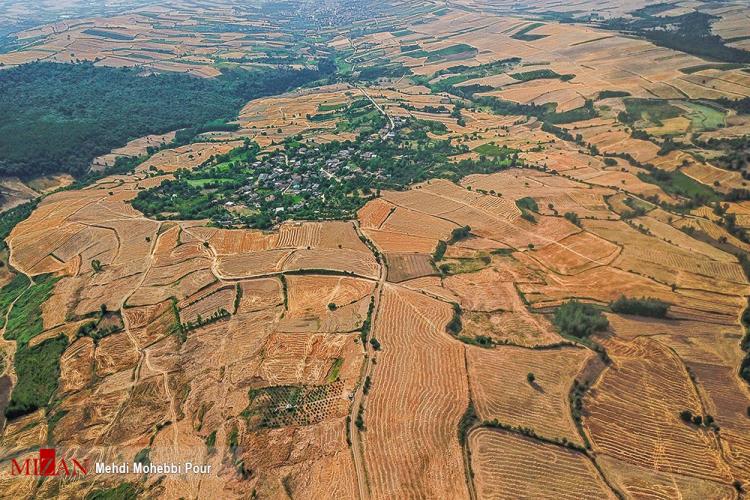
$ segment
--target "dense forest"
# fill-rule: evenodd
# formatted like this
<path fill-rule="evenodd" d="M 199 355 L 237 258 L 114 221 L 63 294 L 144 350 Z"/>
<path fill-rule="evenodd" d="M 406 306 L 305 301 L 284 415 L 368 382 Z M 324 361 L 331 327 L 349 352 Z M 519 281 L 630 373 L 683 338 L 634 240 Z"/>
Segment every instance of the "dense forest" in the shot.
<path fill-rule="evenodd" d="M 139 76 L 139 69 L 97 67 L 90 63 L 69 64 L 33 63 L 0 72 L 0 117 L 0 175 L 16 175 L 25 178 L 52 172 L 67 172 L 77 175 L 85 173 L 94 158 L 124 144 L 130 139 L 187 127 L 198 127 L 211 121 L 234 118 L 244 103 L 253 98 L 280 93 L 326 76 L 331 71 L 332 63 L 321 64 L 318 69 L 294 70 L 282 67 L 261 71 L 234 70 L 214 79 L 201 79 L 182 74 L 166 74 Z"/>

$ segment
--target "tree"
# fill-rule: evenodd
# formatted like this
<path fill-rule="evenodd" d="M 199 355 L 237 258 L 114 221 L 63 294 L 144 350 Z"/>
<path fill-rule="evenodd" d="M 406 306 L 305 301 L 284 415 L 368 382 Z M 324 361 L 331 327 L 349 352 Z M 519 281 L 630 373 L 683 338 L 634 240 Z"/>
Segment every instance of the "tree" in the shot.
<path fill-rule="evenodd" d="M 571 300 L 561 305 L 555 312 L 553 319 L 553 323 L 563 334 L 580 338 L 588 337 L 595 332 L 607 330 L 609 323 L 607 318 L 603 316 L 600 310 L 589 304 L 582 303 L 575 300 Z"/>
<path fill-rule="evenodd" d="M 533 385 L 535 381 L 535 377 L 534 373 L 530 372 L 527 375 L 527 382 L 532 385 Z"/>
<path fill-rule="evenodd" d="M 680 412 L 680 418 L 686 423 L 690 423 L 692 420 L 693 416 L 691 411 L 687 410 L 684 410 Z"/>
<path fill-rule="evenodd" d="M 628 298 L 622 295 L 619 298 L 610 304 L 611 309 L 615 312 L 622 314 L 636 315 L 649 317 L 662 318 L 666 317 L 670 305 L 660 300 L 645 297 L 639 298 Z"/>
<path fill-rule="evenodd" d="M 329 306 L 327 306 L 330 311 L 333 311 L 337 309 L 337 305 L 334 303 L 332 302 L 327 305 Z"/>
<path fill-rule="evenodd" d="M 575 212 L 566 212 L 564 215 L 565 219 L 577 226 L 580 226 L 581 223 L 579 218 Z"/>
<path fill-rule="evenodd" d="M 95 259 L 91 261 L 91 266 L 95 274 L 96 273 L 100 273 L 102 269 L 102 265 L 100 261 L 96 259 Z"/>

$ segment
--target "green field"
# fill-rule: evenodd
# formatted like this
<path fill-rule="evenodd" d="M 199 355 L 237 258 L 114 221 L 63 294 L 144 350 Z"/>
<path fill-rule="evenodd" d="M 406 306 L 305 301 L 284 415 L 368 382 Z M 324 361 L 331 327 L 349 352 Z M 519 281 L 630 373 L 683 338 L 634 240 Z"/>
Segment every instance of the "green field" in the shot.
<path fill-rule="evenodd" d="M 667 194 L 682 196 L 692 200 L 699 199 L 707 200 L 707 202 L 720 200 L 719 195 L 711 188 L 691 178 L 680 171 L 670 172 L 658 171 L 655 173 L 639 173 L 638 176 L 643 181 L 659 185 Z"/>
<path fill-rule="evenodd" d="M 693 66 L 685 68 L 680 68 L 680 72 L 687 74 L 693 74 L 701 71 L 713 69 L 728 71 L 728 70 L 744 68 L 747 65 L 736 63 L 714 63 L 712 64 L 705 64 Z"/>
<path fill-rule="evenodd" d="M 655 100 L 632 98 L 624 101 L 628 115 L 635 120 L 644 120 L 658 126 L 662 126 L 662 120 L 679 117 L 683 113 L 681 109 L 672 105 L 667 100 Z"/>
<path fill-rule="evenodd" d="M 507 156 L 507 148 L 502 148 L 494 144 L 488 143 L 487 144 L 483 144 L 474 149 L 473 151 L 481 155 L 493 157 Z"/>
<path fill-rule="evenodd" d="M 318 111 L 321 112 L 325 112 L 341 110 L 341 109 L 346 108 L 347 104 L 348 103 L 337 103 L 335 104 L 320 104 L 318 107 Z"/>
<path fill-rule="evenodd" d="M 42 275 L 35 278 L 35 283 L 18 297 L 8 316 L 4 338 L 8 340 L 16 340 L 19 345 L 25 345 L 34 337 L 43 331 L 43 324 L 41 306 L 50 296 L 55 284 L 60 279 L 51 275 Z"/>
<path fill-rule="evenodd" d="M 4 326 L 6 316 L 11 304 L 23 293 L 30 284 L 30 280 L 23 274 L 17 274 L 11 282 L 5 285 L 0 291 L 0 329 Z"/>
<path fill-rule="evenodd" d="M 477 52 L 476 48 L 472 46 L 467 44 L 461 43 L 433 51 L 428 52 L 428 61 L 434 61 L 448 57 L 454 55 L 466 53 L 471 53 L 473 54 Z"/>
<path fill-rule="evenodd" d="M 204 179 L 191 179 L 186 182 L 192 187 L 203 188 L 207 186 L 205 185 L 212 184 L 218 184 L 229 183 L 233 182 L 233 179 L 223 178 L 208 178 Z"/>
<path fill-rule="evenodd" d="M 714 130 L 723 127 L 725 124 L 725 114 L 715 108 L 692 102 L 686 102 L 685 104 L 691 110 L 688 116 L 691 120 L 691 126 L 693 131 L 699 131 Z"/>
<path fill-rule="evenodd" d="M 532 34 L 528 34 L 533 30 L 542 26 L 545 24 L 537 22 L 529 25 L 518 31 L 518 32 L 511 36 L 511 38 L 524 41 L 534 41 L 545 37 L 548 35 Z"/>

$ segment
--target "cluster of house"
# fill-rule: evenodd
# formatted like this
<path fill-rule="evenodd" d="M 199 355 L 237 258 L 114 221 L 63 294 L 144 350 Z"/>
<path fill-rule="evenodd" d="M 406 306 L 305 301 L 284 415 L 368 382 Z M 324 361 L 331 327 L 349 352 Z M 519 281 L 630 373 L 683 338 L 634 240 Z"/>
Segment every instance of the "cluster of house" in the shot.
<path fill-rule="evenodd" d="M 260 209 L 265 206 L 271 205 L 274 212 L 278 214 L 285 211 L 297 211 L 306 205 L 305 198 L 312 198 L 325 201 L 325 191 L 332 182 L 343 182 L 362 175 L 363 170 L 357 163 L 377 158 L 377 154 L 371 151 L 360 152 L 353 147 L 348 147 L 337 151 L 327 152 L 318 147 L 301 147 L 288 153 L 276 151 L 250 165 L 255 173 L 244 186 L 238 189 L 236 200 L 224 202 L 228 208 L 242 204 L 249 208 Z M 280 206 L 285 197 L 295 200 L 291 206 L 286 202 Z M 383 177 L 380 172 L 371 172 L 376 177 Z"/>

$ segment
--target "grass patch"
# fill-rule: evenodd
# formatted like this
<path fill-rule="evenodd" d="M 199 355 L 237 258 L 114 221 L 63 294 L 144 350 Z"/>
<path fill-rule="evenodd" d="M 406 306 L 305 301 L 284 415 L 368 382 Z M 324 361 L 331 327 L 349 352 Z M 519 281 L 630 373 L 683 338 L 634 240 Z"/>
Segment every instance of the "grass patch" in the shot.
<path fill-rule="evenodd" d="M 505 157 L 508 153 L 508 149 L 505 147 L 500 147 L 494 144 L 489 143 L 483 144 L 475 148 L 473 151 L 481 155 L 492 157 Z"/>
<path fill-rule="evenodd" d="M 491 261 L 490 256 L 482 256 L 477 258 L 465 258 L 449 259 L 440 265 L 440 269 L 443 274 L 450 275 L 476 272 L 487 267 Z"/>
<path fill-rule="evenodd" d="M 624 116 L 626 123 L 632 123 L 638 120 L 643 120 L 658 126 L 663 126 L 662 120 L 678 117 L 683 113 L 681 109 L 670 104 L 665 100 L 656 100 L 631 98 L 624 101 L 626 109 L 626 116 Z"/>
<path fill-rule="evenodd" d="M 94 36 L 105 38 L 112 40 L 123 41 L 130 41 L 134 40 L 134 37 L 124 34 L 105 30 L 95 29 L 86 29 L 82 33 Z"/>
<path fill-rule="evenodd" d="M 725 124 L 725 115 L 723 112 L 712 107 L 692 102 L 685 102 L 685 104 L 691 110 L 688 116 L 691 120 L 691 126 L 693 131 L 701 131 L 714 130 L 723 127 Z"/>
<path fill-rule="evenodd" d="M 719 201 L 720 197 L 713 189 L 693 179 L 680 171 L 668 172 L 661 170 L 655 170 L 647 174 L 645 173 L 638 173 L 638 177 L 645 182 L 656 184 L 669 194 L 688 198 L 692 200 Z"/>
<path fill-rule="evenodd" d="M 17 274 L 12 281 L 0 289 L 0 329 L 5 325 L 5 319 L 11 304 L 23 293 L 30 284 L 30 279 L 25 275 L 21 274 Z"/>
<path fill-rule="evenodd" d="M 347 107 L 347 103 L 325 104 L 321 103 L 318 107 L 318 112 L 322 112 L 337 111 L 343 109 Z"/>
<path fill-rule="evenodd" d="M 339 378 L 340 370 L 343 364 L 343 358 L 336 358 L 330 368 L 326 378 L 326 383 L 331 383 L 336 382 Z"/>
<path fill-rule="evenodd" d="M 202 189 L 218 184 L 230 183 L 234 181 L 233 179 L 225 178 L 207 178 L 203 179 L 190 179 L 186 181 L 190 186 Z"/>
<path fill-rule="evenodd" d="M 547 35 L 535 34 L 528 34 L 532 31 L 546 24 L 537 22 L 526 26 L 513 35 L 512 34 L 511 38 L 524 41 L 533 41 L 541 39 L 547 37 Z"/>
<path fill-rule="evenodd" d="M 30 288 L 20 295 L 12 308 L 8 317 L 4 338 L 8 340 L 16 340 L 20 346 L 27 344 L 34 337 L 43 331 L 43 323 L 41 306 L 50 296 L 55 284 L 60 279 L 48 274 L 37 277 L 35 282 Z"/>
<path fill-rule="evenodd" d="M 451 56 L 466 53 L 470 53 L 474 54 L 478 52 L 476 48 L 472 46 L 467 44 L 461 43 L 433 51 L 430 51 L 427 56 L 428 61 L 434 61 L 442 59 Z"/>

